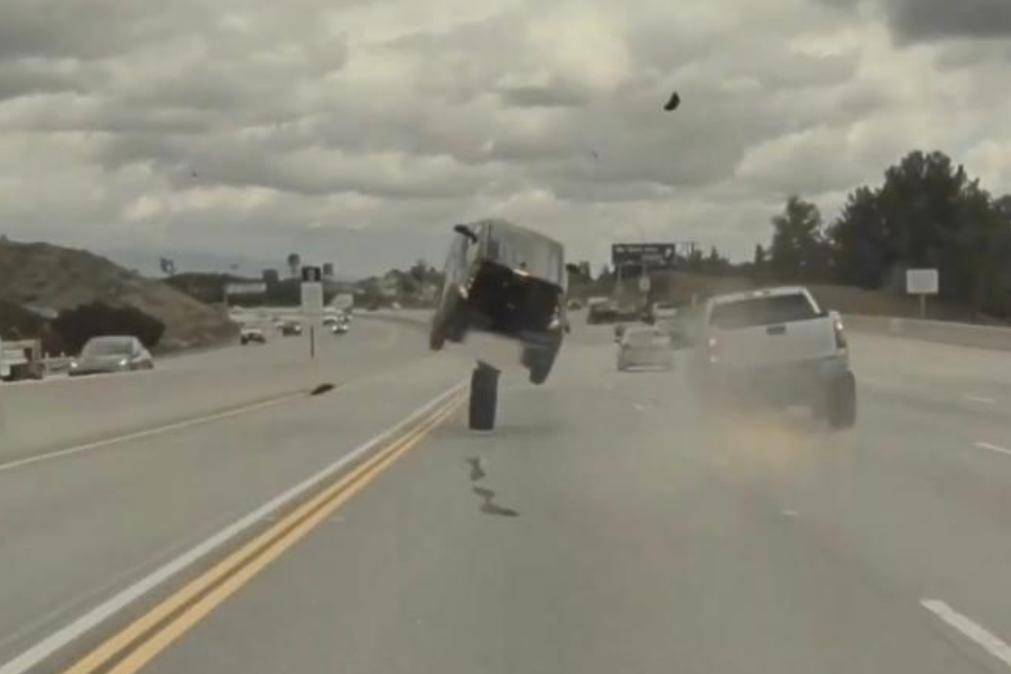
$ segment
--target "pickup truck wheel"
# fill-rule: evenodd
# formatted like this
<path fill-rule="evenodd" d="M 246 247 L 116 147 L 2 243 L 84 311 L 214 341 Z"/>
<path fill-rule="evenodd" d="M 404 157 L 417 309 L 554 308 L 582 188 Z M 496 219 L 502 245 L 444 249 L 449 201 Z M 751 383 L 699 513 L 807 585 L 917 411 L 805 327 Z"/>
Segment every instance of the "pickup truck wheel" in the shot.
<path fill-rule="evenodd" d="M 497 404 L 498 371 L 484 364 L 479 364 L 472 373 L 469 406 L 469 425 L 472 430 L 489 431 L 494 429 Z"/>
<path fill-rule="evenodd" d="M 830 382 L 826 397 L 826 417 L 830 427 L 834 429 L 845 429 L 852 428 L 855 424 L 857 412 L 856 390 L 855 377 L 850 371 Z"/>

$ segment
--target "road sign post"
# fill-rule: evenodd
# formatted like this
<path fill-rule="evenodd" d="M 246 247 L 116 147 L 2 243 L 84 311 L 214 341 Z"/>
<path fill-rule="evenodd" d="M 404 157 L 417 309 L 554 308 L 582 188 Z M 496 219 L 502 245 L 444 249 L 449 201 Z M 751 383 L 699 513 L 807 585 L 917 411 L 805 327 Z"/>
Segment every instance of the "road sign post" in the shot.
<path fill-rule="evenodd" d="M 302 267 L 301 300 L 301 309 L 304 317 L 309 326 L 309 342 L 310 358 L 315 359 L 315 327 L 324 310 L 324 295 L 322 279 L 322 270 L 318 267 L 307 267 Z"/>
<path fill-rule="evenodd" d="M 919 299 L 919 310 L 921 319 L 926 319 L 927 315 L 927 297 L 931 295 L 937 295 L 939 292 L 939 274 L 937 269 L 909 269 L 906 273 L 906 288 L 907 294 L 917 295 Z"/>

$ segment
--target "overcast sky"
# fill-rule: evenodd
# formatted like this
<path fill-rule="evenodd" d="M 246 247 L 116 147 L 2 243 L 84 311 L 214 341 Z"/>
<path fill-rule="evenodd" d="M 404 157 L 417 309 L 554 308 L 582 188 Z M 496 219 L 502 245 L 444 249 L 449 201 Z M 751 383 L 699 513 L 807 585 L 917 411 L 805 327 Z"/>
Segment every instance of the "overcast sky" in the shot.
<path fill-rule="evenodd" d="M 768 220 L 790 192 L 815 200 L 830 219 L 852 187 L 877 182 L 885 167 L 912 149 L 942 149 L 967 166 L 992 192 L 1011 192 L 1011 0 L 710 0 L 700 4 L 655 0 L 557 2 L 540 0 L 288 0 L 282 4 L 245 0 L 0 0 L 0 231 L 18 239 L 45 240 L 89 247 L 144 266 L 166 253 L 194 266 L 235 259 L 249 270 L 298 250 L 307 260 L 334 260 L 346 274 L 363 274 L 424 256 L 439 262 L 452 223 L 501 216 L 563 239 L 572 258 L 604 262 L 611 240 L 696 240 L 742 259 L 769 236 Z M 673 114 L 660 110 L 674 88 L 682 94 L 682 108 Z"/>

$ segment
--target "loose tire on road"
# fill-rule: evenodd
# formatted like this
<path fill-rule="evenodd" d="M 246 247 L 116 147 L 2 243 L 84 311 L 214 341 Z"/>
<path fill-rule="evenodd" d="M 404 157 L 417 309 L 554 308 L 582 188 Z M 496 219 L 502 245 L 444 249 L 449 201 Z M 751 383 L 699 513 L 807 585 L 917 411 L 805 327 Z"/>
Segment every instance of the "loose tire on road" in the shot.
<path fill-rule="evenodd" d="M 498 371 L 480 363 L 472 373 L 469 406 L 469 425 L 472 430 L 488 431 L 494 429 L 497 404 Z"/>
<path fill-rule="evenodd" d="M 856 390 L 855 377 L 850 371 L 833 380 L 827 392 L 825 413 L 829 426 L 834 429 L 845 429 L 852 428 L 855 424 L 857 412 Z"/>

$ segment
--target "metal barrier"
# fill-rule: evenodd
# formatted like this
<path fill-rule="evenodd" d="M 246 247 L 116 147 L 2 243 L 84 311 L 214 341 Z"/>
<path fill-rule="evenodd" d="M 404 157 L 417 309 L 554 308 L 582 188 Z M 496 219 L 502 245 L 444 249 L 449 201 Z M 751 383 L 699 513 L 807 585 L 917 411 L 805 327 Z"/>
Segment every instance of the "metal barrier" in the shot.
<path fill-rule="evenodd" d="M 854 315 L 847 315 L 843 317 L 847 328 L 855 331 L 921 340 L 962 346 L 1011 351 L 1011 327 L 991 326 L 939 321 L 930 321 L 893 317 Z"/>

